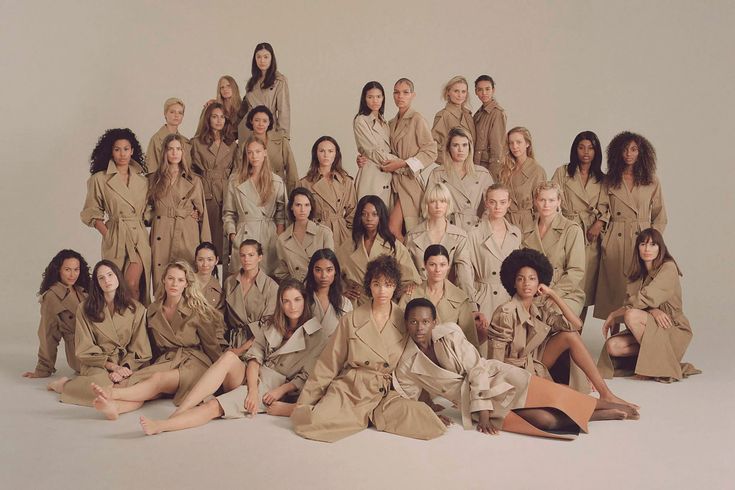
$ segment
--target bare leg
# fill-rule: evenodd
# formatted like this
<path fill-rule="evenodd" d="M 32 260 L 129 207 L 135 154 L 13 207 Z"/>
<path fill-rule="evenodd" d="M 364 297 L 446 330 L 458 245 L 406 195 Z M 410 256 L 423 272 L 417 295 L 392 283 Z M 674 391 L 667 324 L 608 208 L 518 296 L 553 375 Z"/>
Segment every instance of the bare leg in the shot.
<path fill-rule="evenodd" d="M 289 403 L 277 401 L 273 401 L 270 405 L 266 407 L 266 411 L 269 415 L 278 416 L 290 417 L 296 406 L 294 403 Z"/>
<path fill-rule="evenodd" d="M 556 409 L 548 408 L 528 408 L 526 409 L 516 409 L 514 412 L 529 423 L 541 430 L 548 431 L 570 429 L 578 426 L 562 412 Z"/>
<path fill-rule="evenodd" d="M 229 391 L 242 384 L 245 376 L 245 364 L 240 360 L 238 356 L 230 351 L 227 351 L 207 370 L 189 392 L 173 415 L 177 415 L 193 408 L 204 400 L 207 396 L 212 395 L 224 382 L 225 388 Z"/>
<path fill-rule="evenodd" d="M 618 335 L 606 340 L 605 347 L 609 355 L 613 357 L 629 357 L 637 355 L 639 351 L 640 345 L 633 335 Z"/>
<path fill-rule="evenodd" d="M 55 393 L 61 394 L 63 390 L 64 385 L 69 381 L 69 377 L 62 377 L 54 381 L 47 384 L 47 390 L 57 392 Z"/>
<path fill-rule="evenodd" d="M 624 322 L 627 328 L 633 335 L 639 344 L 645 331 L 647 321 L 648 313 L 638 309 L 628 309 L 624 315 Z"/>
<path fill-rule="evenodd" d="M 394 235 L 400 242 L 404 242 L 404 238 L 402 230 L 403 228 L 403 213 L 400 201 L 396 195 L 394 207 L 390 211 L 389 221 L 388 225 L 390 230 Z"/>
<path fill-rule="evenodd" d="M 113 388 L 110 397 L 114 400 L 121 400 L 139 402 L 151 400 L 156 398 L 162 394 L 175 394 L 179 386 L 179 369 L 155 372 L 152 376 L 141 382 L 131 387 Z"/>
<path fill-rule="evenodd" d="M 221 417 L 225 413 L 215 398 L 199 406 L 174 414 L 166 420 L 151 420 L 141 415 L 140 422 L 142 428 L 146 435 L 154 435 L 163 432 L 179 430 L 191 428 L 203 425 L 213 419 Z"/>
<path fill-rule="evenodd" d="M 584 345 L 580 335 L 576 332 L 559 332 L 551 337 L 547 343 L 544 352 L 542 362 L 545 366 L 550 367 L 554 365 L 562 353 L 569 351 L 572 359 L 582 370 L 600 394 L 601 399 L 612 402 L 631 406 L 637 409 L 637 405 L 628 402 L 614 395 L 601 376 L 591 356 Z"/>
<path fill-rule="evenodd" d="M 124 272 L 124 277 L 125 281 L 128 286 L 132 296 L 143 303 L 143 298 L 141 298 L 140 281 L 143 271 L 143 265 L 140 263 L 134 262 L 136 263 L 129 263 Z"/>

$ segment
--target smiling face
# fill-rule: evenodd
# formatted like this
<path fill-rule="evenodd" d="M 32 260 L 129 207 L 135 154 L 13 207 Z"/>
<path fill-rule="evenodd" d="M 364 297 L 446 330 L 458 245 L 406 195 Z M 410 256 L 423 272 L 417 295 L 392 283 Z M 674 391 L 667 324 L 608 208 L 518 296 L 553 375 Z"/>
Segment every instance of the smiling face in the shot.
<path fill-rule="evenodd" d="M 176 140 L 171 140 L 168 144 L 166 148 L 166 159 L 169 165 L 177 165 L 181 163 L 183 156 L 183 149 L 180 141 Z"/>
<path fill-rule="evenodd" d="M 281 301 L 281 307 L 286 317 L 290 320 L 292 324 L 295 324 L 301 317 L 304 311 L 305 301 L 303 296 L 299 290 L 294 288 L 287 288 L 282 292 Z"/>
<path fill-rule="evenodd" d="M 197 252 L 195 260 L 196 264 L 197 273 L 204 275 L 211 275 L 217 263 L 217 258 L 215 252 L 207 248 L 202 248 Z"/>
<path fill-rule="evenodd" d="M 593 143 L 589 140 L 581 140 L 577 146 L 577 156 L 581 165 L 590 165 L 595 156 L 595 151 Z"/>
<path fill-rule="evenodd" d="M 327 167 L 331 168 L 335 160 L 336 156 L 336 146 L 330 141 L 326 140 L 319 143 L 317 147 L 317 157 L 320 167 Z"/>
<path fill-rule="evenodd" d="M 638 245 L 638 250 L 640 258 L 645 262 L 651 262 L 658 257 L 660 252 L 660 248 L 658 244 L 654 243 L 650 238 Z"/>
<path fill-rule="evenodd" d="M 463 163 L 467 159 L 470 150 L 470 146 L 469 139 L 465 137 L 461 136 L 453 136 L 449 143 L 449 153 L 451 158 L 453 162 L 458 163 Z"/>
<path fill-rule="evenodd" d="M 429 307 L 421 306 L 415 306 L 409 311 L 406 320 L 406 327 L 410 337 L 416 344 L 425 347 L 431 342 L 433 329 L 436 325 L 436 321 L 432 316 L 432 311 Z"/>
<path fill-rule="evenodd" d="M 225 121 L 226 121 L 224 113 L 222 109 L 218 107 L 218 108 L 213 109 L 210 115 L 209 122 L 212 129 L 216 131 L 222 131 L 225 125 Z"/>
<path fill-rule="evenodd" d="M 394 101 L 395 105 L 399 110 L 406 109 L 410 108 L 412 102 L 415 96 L 415 94 L 408 83 L 402 82 L 395 85 L 393 93 Z"/>
<path fill-rule="evenodd" d="M 225 78 L 221 78 L 219 84 L 219 91 L 220 97 L 224 100 L 230 99 L 233 95 L 233 91 L 231 83 Z"/>
<path fill-rule="evenodd" d="M 172 104 L 164 113 L 166 124 L 170 126 L 177 127 L 181 124 L 184 116 L 184 107 L 179 104 Z"/>
<path fill-rule="evenodd" d="M 430 256 L 425 263 L 425 265 L 428 281 L 431 283 L 436 283 L 444 281 L 448 274 L 450 267 L 449 260 L 443 255 Z"/>
<path fill-rule="evenodd" d="M 371 296 L 373 300 L 374 304 L 381 305 L 387 304 L 391 302 L 396 289 L 397 285 L 388 278 L 382 275 L 372 279 L 370 286 Z"/>
<path fill-rule="evenodd" d="M 517 159 L 523 156 L 527 156 L 527 151 L 530 145 L 529 144 L 521 133 L 517 132 L 513 132 L 508 137 L 508 145 L 512 155 L 516 159 Z"/>
<path fill-rule="evenodd" d="M 457 105 L 461 105 L 464 104 L 467 98 L 468 88 L 466 84 L 461 82 L 457 82 L 451 86 L 447 90 L 447 97 L 450 102 Z"/>
<path fill-rule="evenodd" d="M 373 112 L 379 111 L 383 103 L 384 98 L 383 92 L 377 88 L 373 88 L 368 90 L 365 96 L 365 101 L 369 109 Z"/>
<path fill-rule="evenodd" d="M 540 190 L 534 201 L 535 208 L 539 217 L 546 218 L 554 215 L 559 212 L 560 204 L 559 194 L 557 190 L 553 189 Z"/>
<path fill-rule="evenodd" d="M 296 222 L 303 222 L 307 221 L 311 212 L 312 208 L 311 203 L 308 197 L 302 194 L 297 194 L 294 198 L 291 208 Z"/>
<path fill-rule="evenodd" d="M 319 289 L 328 289 L 334 282 L 336 271 L 334 264 L 329 259 L 318 259 L 314 265 L 313 270 L 313 277 Z"/>
<path fill-rule="evenodd" d="M 492 100 L 494 93 L 494 89 L 489 81 L 484 80 L 478 82 L 475 86 L 475 93 L 479 100 L 484 104 Z"/>
<path fill-rule="evenodd" d="M 522 299 L 529 299 L 534 297 L 538 291 L 539 283 L 538 275 L 535 269 L 528 267 L 522 267 L 516 275 L 515 282 L 516 294 Z"/>
<path fill-rule="evenodd" d="M 489 218 L 494 220 L 503 218 L 506 214 L 510 206 L 509 192 L 503 189 L 496 189 L 487 192 L 485 198 L 485 207 L 489 212 Z"/>
<path fill-rule="evenodd" d="M 80 274 L 80 263 L 78 259 L 74 258 L 68 258 L 64 259 L 59 270 L 59 274 L 60 280 L 64 286 L 70 287 L 73 286 L 76 282 Z"/>
<path fill-rule="evenodd" d="M 637 162 L 639 154 L 639 147 L 635 141 L 630 141 L 625 147 L 623 151 L 623 159 L 626 165 L 627 166 L 632 167 Z"/>
<path fill-rule="evenodd" d="M 241 266 L 245 271 L 249 271 L 251 272 L 257 270 L 262 259 L 262 255 L 258 255 L 256 246 L 248 245 L 244 245 L 239 250 L 239 254 Z"/>
<path fill-rule="evenodd" d="M 103 265 L 97 268 L 96 279 L 103 293 L 114 293 L 119 286 L 119 282 L 117 276 L 110 267 Z"/>
<path fill-rule="evenodd" d="M 188 284 L 186 278 L 186 273 L 178 268 L 176 267 L 169 267 L 166 271 L 163 281 L 165 291 L 168 298 L 178 301 L 181 297 Z"/>
<path fill-rule="evenodd" d="M 112 158 L 115 165 L 128 165 L 131 160 L 133 152 L 131 142 L 125 139 L 121 139 L 115 141 L 112 146 Z"/>

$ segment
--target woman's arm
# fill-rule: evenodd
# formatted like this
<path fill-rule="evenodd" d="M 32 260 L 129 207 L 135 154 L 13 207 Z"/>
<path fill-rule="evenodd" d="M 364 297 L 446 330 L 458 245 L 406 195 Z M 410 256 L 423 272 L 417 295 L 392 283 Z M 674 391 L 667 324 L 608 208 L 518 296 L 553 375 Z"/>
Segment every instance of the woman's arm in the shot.
<path fill-rule="evenodd" d="M 557 306 L 561 312 L 564 318 L 574 330 L 580 330 L 583 324 L 582 320 L 577 316 L 555 290 L 541 283 L 538 290 L 540 294 L 545 295 L 553 301 Z"/>

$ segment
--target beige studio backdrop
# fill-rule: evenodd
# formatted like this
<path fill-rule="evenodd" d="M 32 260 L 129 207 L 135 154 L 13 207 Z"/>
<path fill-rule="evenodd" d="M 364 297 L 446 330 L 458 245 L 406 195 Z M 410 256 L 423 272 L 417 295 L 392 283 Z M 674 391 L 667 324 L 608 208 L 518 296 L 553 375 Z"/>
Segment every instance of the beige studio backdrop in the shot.
<path fill-rule="evenodd" d="M 723 333 L 731 338 L 726 309 L 731 297 L 733 219 L 731 141 L 733 130 L 733 36 L 729 32 L 735 24 L 732 1 L 645 1 L 364 1 L 358 2 L 144 1 L 0 1 L 2 181 L 3 277 L 0 285 L 4 336 L 26 346 L 31 367 L 38 310 L 35 294 L 43 267 L 60 248 L 77 248 L 92 265 L 99 257 L 100 235 L 79 221 L 88 175 L 88 158 L 97 139 L 107 127 L 131 127 L 144 147 L 163 121 L 162 102 L 177 95 L 188 104 L 181 132 L 191 137 L 203 102 L 214 95 L 219 75 L 234 75 L 243 94 L 255 43 L 266 40 L 274 46 L 279 69 L 289 80 L 292 111 L 292 146 L 301 174 L 307 169 L 312 141 L 327 133 L 341 144 L 346 168 L 355 175 L 355 146 L 351 127 L 363 83 L 379 80 L 387 88 L 386 117 L 394 117 L 391 87 L 396 78 L 407 76 L 416 83 L 415 108 L 430 121 L 443 104 L 439 93 L 444 82 L 457 73 L 471 80 L 488 72 L 497 82 L 496 98 L 508 113 L 508 127 L 524 125 L 532 132 L 537 158 L 550 176 L 556 167 L 567 162 L 571 140 L 580 130 L 595 130 L 605 146 L 617 131 L 628 129 L 644 134 L 655 144 L 669 218 L 666 239 L 684 271 L 685 306 L 694 328 L 698 364 Z M 471 94 L 473 110 L 479 101 Z"/>

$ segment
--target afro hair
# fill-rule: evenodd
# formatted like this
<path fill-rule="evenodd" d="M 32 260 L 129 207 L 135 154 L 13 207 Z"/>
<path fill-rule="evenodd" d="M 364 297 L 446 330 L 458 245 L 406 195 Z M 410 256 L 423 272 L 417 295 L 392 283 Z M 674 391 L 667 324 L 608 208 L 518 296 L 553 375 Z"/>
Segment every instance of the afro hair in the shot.
<path fill-rule="evenodd" d="M 519 270 L 524 267 L 530 267 L 536 271 L 540 284 L 550 285 L 553 275 L 553 267 L 545 255 L 535 250 L 527 248 L 523 248 L 512 252 L 502 263 L 500 271 L 500 278 L 502 284 L 510 296 L 514 296 L 516 293 L 515 280 Z"/>

